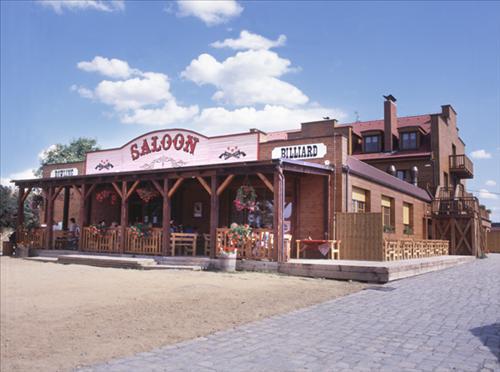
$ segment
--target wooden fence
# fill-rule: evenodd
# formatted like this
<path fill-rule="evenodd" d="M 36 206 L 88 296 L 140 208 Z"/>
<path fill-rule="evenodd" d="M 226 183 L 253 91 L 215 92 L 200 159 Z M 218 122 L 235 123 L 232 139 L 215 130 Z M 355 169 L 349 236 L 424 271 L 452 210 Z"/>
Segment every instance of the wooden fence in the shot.
<path fill-rule="evenodd" d="M 446 255 L 449 255 L 449 242 L 444 240 L 424 240 L 402 239 L 384 239 L 383 247 L 384 261 L 390 261 L 412 259 Z"/>
<path fill-rule="evenodd" d="M 428 257 L 449 254 L 449 241 L 445 240 L 399 239 L 386 239 L 383 229 L 381 213 L 339 213 L 336 215 L 337 229 L 337 239 L 342 241 L 342 247 L 340 250 L 340 259 L 354 260 L 387 261 Z"/>
<path fill-rule="evenodd" d="M 17 244 L 21 244 L 27 247 L 32 248 L 39 249 L 43 249 L 45 245 L 46 229 L 44 228 L 36 228 L 26 229 L 18 228 L 16 234 Z"/>
<path fill-rule="evenodd" d="M 91 228 L 87 227 L 83 227 L 81 237 L 82 241 L 81 250 L 87 252 L 115 253 L 120 253 L 119 239 L 120 235 L 120 228 L 110 228 L 104 229 L 98 233 L 94 233 Z"/>
<path fill-rule="evenodd" d="M 487 234 L 486 242 L 487 248 L 487 253 L 500 253 L 500 229 L 496 228 L 492 228 Z"/>
<path fill-rule="evenodd" d="M 382 213 L 336 213 L 336 228 L 337 234 L 336 239 L 342 241 L 342 247 L 340 250 L 340 259 L 351 260 L 365 260 L 380 261 L 384 260 L 383 249 L 382 251 L 383 242 Z"/>
<path fill-rule="evenodd" d="M 272 230 L 268 229 L 253 229 L 250 238 L 236 243 L 230 239 L 229 228 L 217 228 L 217 254 L 223 247 L 236 248 L 237 250 L 238 258 L 243 259 L 274 261 L 277 255 L 274 246 L 274 236 Z M 284 241 L 286 259 L 290 258 L 291 235 L 286 234 Z"/>

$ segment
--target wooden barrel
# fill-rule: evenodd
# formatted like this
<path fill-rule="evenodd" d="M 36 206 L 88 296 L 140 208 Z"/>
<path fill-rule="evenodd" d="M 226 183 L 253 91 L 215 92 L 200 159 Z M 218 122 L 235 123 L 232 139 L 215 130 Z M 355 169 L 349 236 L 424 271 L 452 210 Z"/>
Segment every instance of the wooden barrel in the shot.
<path fill-rule="evenodd" d="M 9 242 L 10 241 L 5 241 L 3 242 L 2 243 L 2 255 L 5 256 L 12 256 L 14 251 L 13 243 Z"/>

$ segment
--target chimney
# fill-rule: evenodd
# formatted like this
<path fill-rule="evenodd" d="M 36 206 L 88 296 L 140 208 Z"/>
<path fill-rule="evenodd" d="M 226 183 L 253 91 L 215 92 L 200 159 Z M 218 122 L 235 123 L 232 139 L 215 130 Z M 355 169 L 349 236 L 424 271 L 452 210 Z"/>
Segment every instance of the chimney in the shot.
<path fill-rule="evenodd" d="M 398 133 L 397 128 L 397 114 L 396 99 L 393 95 L 384 96 L 385 100 L 384 105 L 384 151 L 389 152 L 393 151 L 393 136 L 397 136 Z"/>

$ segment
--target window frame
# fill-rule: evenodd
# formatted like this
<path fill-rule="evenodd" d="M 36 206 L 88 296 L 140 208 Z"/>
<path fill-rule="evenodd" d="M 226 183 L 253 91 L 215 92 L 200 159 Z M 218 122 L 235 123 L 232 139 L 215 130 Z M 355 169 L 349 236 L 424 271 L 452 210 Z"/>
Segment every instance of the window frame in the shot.
<path fill-rule="evenodd" d="M 419 135 L 418 131 L 408 131 L 400 133 L 400 150 L 414 150 L 418 149 L 419 145 Z M 413 144 L 412 143 L 411 138 L 411 134 L 415 136 L 414 140 L 414 144 Z M 405 142 L 404 136 L 405 138 L 405 135 L 409 137 L 407 141 Z M 411 146 L 407 144 L 412 144 Z M 408 145 L 405 146 L 405 143 Z"/>
<path fill-rule="evenodd" d="M 379 134 L 368 134 L 363 136 L 363 152 L 366 153 L 373 153 L 380 152 L 382 147 L 381 144 L 381 135 Z M 377 138 L 376 149 L 371 150 L 367 150 L 367 141 L 369 138 L 371 138 L 369 139 Z M 373 142 L 369 141 L 371 142 L 370 145 L 373 145 Z"/>

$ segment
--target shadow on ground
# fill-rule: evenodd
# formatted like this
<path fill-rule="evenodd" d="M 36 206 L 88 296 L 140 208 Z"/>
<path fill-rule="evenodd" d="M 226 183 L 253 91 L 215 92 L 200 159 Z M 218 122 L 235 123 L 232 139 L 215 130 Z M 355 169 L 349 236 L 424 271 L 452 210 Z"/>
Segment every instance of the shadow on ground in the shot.
<path fill-rule="evenodd" d="M 500 362 L 500 323 L 495 323 L 493 324 L 487 325 L 480 327 L 474 328 L 470 330 L 472 334 L 480 339 L 483 344 L 490 349 L 490 350 L 497 358 Z"/>

